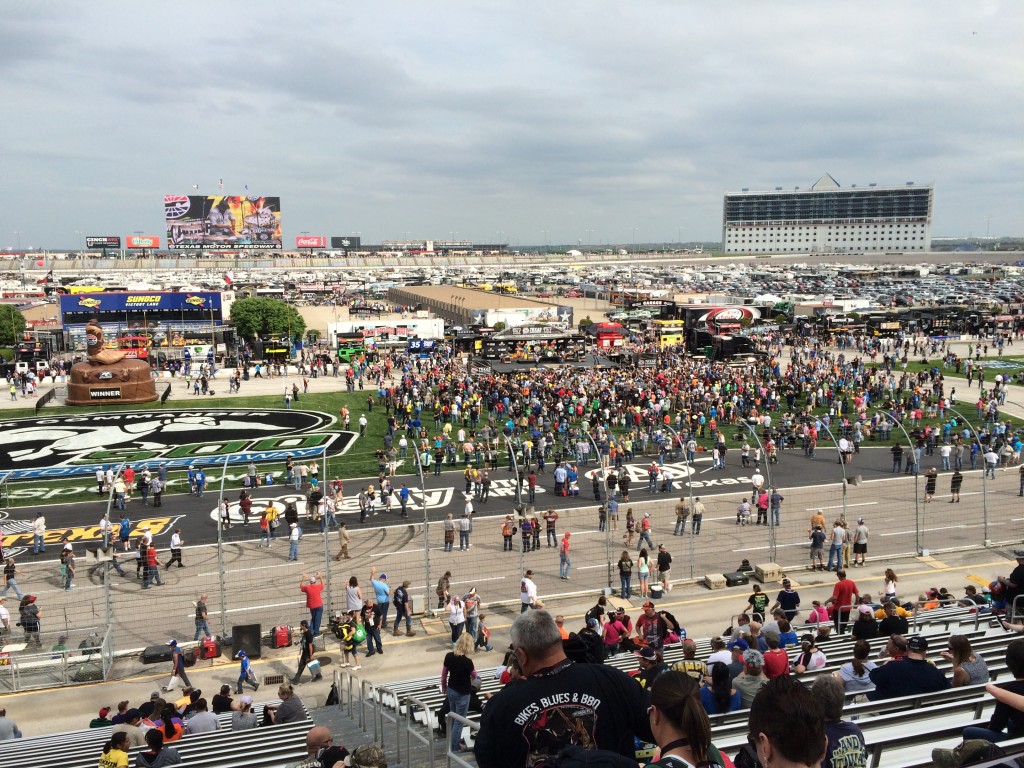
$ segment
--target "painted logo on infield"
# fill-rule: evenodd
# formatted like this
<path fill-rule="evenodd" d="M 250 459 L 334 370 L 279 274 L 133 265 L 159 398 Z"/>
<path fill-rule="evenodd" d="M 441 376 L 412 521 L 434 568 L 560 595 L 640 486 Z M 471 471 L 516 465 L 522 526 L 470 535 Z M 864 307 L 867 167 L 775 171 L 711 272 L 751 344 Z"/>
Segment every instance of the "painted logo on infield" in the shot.
<path fill-rule="evenodd" d="M 97 469 L 126 462 L 137 467 L 166 463 L 168 467 L 184 467 L 199 463 L 209 465 L 222 462 L 227 455 L 229 464 L 247 463 L 251 461 L 282 460 L 290 453 L 297 459 L 345 453 L 356 436 L 353 432 L 324 432 L 336 422 L 333 416 L 320 412 L 279 409 L 189 409 L 170 411 L 141 411 L 19 419 L 3 422 L 0 434 L 0 466 L 13 470 L 11 478 L 56 477 L 95 474 Z"/>

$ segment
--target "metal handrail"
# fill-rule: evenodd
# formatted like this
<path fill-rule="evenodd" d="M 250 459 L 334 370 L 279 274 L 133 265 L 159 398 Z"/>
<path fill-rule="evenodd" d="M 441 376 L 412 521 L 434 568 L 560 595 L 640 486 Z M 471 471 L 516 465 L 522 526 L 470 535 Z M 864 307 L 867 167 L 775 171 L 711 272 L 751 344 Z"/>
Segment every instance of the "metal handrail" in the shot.
<path fill-rule="evenodd" d="M 446 717 L 447 733 L 450 734 L 453 723 L 456 720 L 463 724 L 463 729 L 473 732 L 480 730 L 480 723 L 472 721 L 456 713 L 448 712 Z M 468 762 L 458 754 L 451 751 L 450 739 L 449 738 L 446 754 L 448 768 L 454 764 L 463 768 L 476 768 L 475 761 L 472 763 Z"/>
<path fill-rule="evenodd" d="M 428 768 L 434 768 L 434 756 L 432 730 L 427 717 L 426 735 L 420 733 L 416 727 L 415 712 L 416 706 L 425 712 L 429 712 L 429 706 L 420 699 L 409 695 L 406 699 L 406 755 L 411 754 L 411 738 L 416 739 L 428 748 Z"/>
<path fill-rule="evenodd" d="M 380 743 L 389 744 L 391 740 L 385 737 L 385 721 L 395 724 L 395 741 L 396 749 L 395 762 L 401 762 L 401 710 L 402 702 L 398 693 L 394 689 L 379 685 L 371 687 L 371 697 L 376 703 L 374 710 L 375 741 L 377 740 L 378 726 L 381 737 Z M 387 713 L 383 698 L 386 694 L 394 699 L 394 715 Z"/>

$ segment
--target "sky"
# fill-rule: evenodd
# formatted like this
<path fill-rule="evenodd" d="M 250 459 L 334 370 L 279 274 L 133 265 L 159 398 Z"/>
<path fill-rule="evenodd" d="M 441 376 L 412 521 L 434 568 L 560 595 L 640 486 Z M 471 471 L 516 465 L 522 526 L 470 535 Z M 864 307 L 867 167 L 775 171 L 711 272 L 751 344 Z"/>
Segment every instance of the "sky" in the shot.
<path fill-rule="evenodd" d="M 808 187 L 827 171 L 843 185 L 935 184 L 933 236 L 1022 236 L 1024 230 L 1024 4 L 1013 0 L 875 2 L 651 0 L 630 4 L 603 0 L 344 3 L 309 0 L 297 2 L 38 2 L 6 0 L 0 9 L 0 248 L 79 248 L 85 235 L 163 235 L 163 194 L 220 193 L 280 196 L 286 248 L 300 233 L 361 236 L 364 241 L 453 238 L 515 245 L 645 243 L 721 240 L 722 194 L 743 188 Z"/>

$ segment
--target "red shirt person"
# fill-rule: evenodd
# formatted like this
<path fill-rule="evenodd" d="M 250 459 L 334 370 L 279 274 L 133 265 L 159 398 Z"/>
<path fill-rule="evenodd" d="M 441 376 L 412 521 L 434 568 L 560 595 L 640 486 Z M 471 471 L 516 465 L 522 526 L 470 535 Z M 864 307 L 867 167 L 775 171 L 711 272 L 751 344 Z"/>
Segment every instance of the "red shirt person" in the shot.
<path fill-rule="evenodd" d="M 833 616 L 837 634 L 842 632 L 848 622 L 851 609 L 859 600 L 859 592 L 855 583 L 846 577 L 845 569 L 839 569 L 836 573 L 838 580 L 834 587 L 833 595 L 826 601 L 825 605 L 833 604 Z"/>
<path fill-rule="evenodd" d="M 323 576 L 318 571 L 313 578 L 304 573 L 300 582 L 300 591 L 304 593 L 306 600 L 306 606 L 310 613 L 310 631 L 315 636 L 319 634 L 323 611 L 323 605 L 322 592 L 324 588 Z"/>

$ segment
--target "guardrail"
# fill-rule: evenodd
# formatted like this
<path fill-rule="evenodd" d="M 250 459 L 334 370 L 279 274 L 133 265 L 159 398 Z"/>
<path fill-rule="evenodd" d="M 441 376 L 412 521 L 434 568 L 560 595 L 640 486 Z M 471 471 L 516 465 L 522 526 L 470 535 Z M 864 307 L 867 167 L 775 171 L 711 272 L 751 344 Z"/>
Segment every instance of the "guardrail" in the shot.
<path fill-rule="evenodd" d="M 41 409 L 48 403 L 56 397 L 58 387 L 54 386 L 36 399 L 34 408 L 34 412 L 37 416 Z"/>
<path fill-rule="evenodd" d="M 467 731 L 474 733 L 480 729 L 480 724 L 450 711 L 447 715 L 447 733 L 451 734 L 451 729 L 454 721 L 462 722 L 464 734 Z M 451 752 L 451 745 L 449 739 L 448 747 L 446 754 L 448 768 L 454 764 L 463 768 L 476 768 L 475 758 L 472 764 L 462 757 L 460 753 Z"/>

